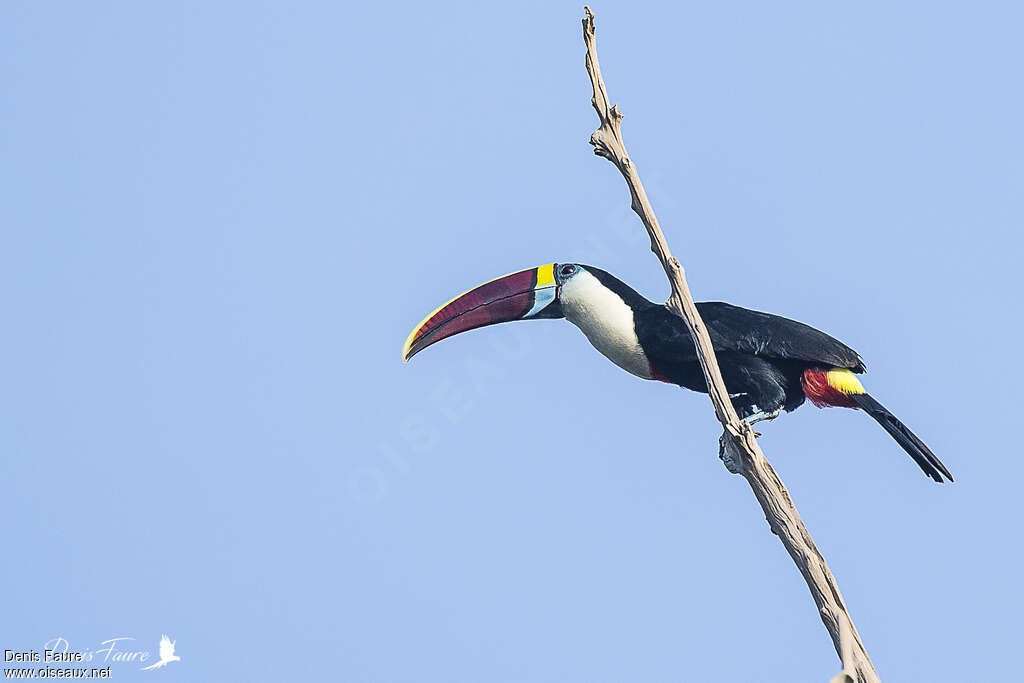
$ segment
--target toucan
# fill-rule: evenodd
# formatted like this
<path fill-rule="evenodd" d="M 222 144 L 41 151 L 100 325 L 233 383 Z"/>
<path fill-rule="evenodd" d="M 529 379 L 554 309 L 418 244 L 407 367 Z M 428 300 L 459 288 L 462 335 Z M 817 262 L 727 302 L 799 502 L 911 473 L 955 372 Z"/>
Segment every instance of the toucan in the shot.
<path fill-rule="evenodd" d="M 564 318 L 576 325 L 599 352 L 623 369 L 638 377 L 670 383 L 698 392 L 708 392 L 692 339 L 684 320 L 662 304 L 651 302 L 620 280 L 598 267 L 573 263 L 553 263 L 499 277 L 459 295 L 426 316 L 407 337 L 402 350 L 403 362 L 432 344 L 465 331 L 506 321 Z M 879 423 L 935 482 L 953 481 L 952 475 L 923 441 L 866 391 L 856 375 L 867 369 L 858 353 L 829 335 L 801 322 L 721 302 L 703 302 L 695 304 L 710 336 L 727 389 L 740 418 L 751 424 L 794 410 L 808 399 L 817 406 L 862 409 Z"/>

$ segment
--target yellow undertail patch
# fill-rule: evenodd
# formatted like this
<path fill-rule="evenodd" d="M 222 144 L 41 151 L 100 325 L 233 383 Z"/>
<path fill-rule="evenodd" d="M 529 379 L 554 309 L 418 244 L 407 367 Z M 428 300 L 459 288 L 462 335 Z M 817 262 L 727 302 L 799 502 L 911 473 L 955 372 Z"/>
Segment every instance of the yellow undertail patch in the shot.
<path fill-rule="evenodd" d="M 827 380 L 830 387 L 847 395 L 862 394 L 867 393 L 856 375 L 849 370 L 845 369 L 834 369 L 827 372 Z"/>

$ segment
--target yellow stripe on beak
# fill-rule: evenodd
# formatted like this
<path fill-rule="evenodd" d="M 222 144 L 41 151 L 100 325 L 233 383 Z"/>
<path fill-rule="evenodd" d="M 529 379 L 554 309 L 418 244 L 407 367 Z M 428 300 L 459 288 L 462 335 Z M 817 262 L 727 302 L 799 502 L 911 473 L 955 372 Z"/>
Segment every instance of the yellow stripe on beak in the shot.
<path fill-rule="evenodd" d="M 409 356 L 409 352 L 419 333 L 424 326 L 437 314 L 447 306 L 472 290 L 468 290 L 439 306 L 424 317 L 412 330 L 407 337 L 403 345 L 402 352 L 402 357 L 403 363 L 408 362 Z"/>
<path fill-rule="evenodd" d="M 541 266 L 537 268 L 537 287 L 541 287 L 551 285 L 555 283 L 554 276 L 554 264 L 546 264 L 548 265 Z"/>

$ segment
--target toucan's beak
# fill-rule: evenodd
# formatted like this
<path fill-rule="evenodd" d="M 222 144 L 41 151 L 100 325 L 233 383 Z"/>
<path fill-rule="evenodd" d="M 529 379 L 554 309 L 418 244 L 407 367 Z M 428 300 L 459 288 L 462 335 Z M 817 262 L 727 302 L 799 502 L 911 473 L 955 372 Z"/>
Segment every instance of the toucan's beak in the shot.
<path fill-rule="evenodd" d="M 443 339 L 465 331 L 489 325 L 516 320 L 540 318 L 561 318 L 562 314 L 558 300 L 558 287 L 554 275 L 557 264 L 549 264 L 501 277 L 481 285 L 451 300 L 428 315 L 408 336 L 402 350 L 403 361 L 407 361 L 421 350 Z"/>

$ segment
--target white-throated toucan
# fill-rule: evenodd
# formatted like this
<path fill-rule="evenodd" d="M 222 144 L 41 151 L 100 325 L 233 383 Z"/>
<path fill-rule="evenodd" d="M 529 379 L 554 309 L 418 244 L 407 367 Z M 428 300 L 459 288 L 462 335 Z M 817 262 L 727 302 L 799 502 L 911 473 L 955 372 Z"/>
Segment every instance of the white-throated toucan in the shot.
<path fill-rule="evenodd" d="M 593 346 L 618 366 L 639 377 L 676 384 L 695 391 L 708 391 L 686 323 L 662 304 L 653 303 L 610 274 L 598 268 L 579 264 L 549 264 L 494 279 L 449 301 L 428 315 L 409 335 L 401 353 L 405 361 L 428 346 L 464 331 L 507 321 L 564 317 L 581 329 Z M 905 425 L 866 392 L 856 375 L 865 371 L 865 364 L 854 350 L 825 333 L 797 321 L 720 302 L 705 302 L 696 304 L 713 343 L 724 380 L 739 416 L 751 423 L 776 417 L 783 411 L 792 411 L 809 398 L 815 405 L 860 408 L 876 419 L 935 482 L 954 479 L 932 451 Z"/>

